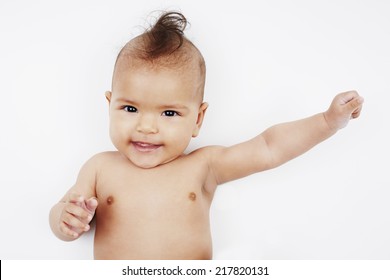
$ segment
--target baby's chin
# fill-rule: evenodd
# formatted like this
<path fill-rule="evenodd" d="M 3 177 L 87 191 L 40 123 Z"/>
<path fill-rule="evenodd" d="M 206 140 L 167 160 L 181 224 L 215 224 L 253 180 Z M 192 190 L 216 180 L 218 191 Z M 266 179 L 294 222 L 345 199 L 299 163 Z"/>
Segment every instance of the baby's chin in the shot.
<path fill-rule="evenodd" d="M 161 162 L 162 161 L 148 161 L 150 160 L 143 161 L 135 160 L 130 157 L 131 156 L 124 155 L 133 165 L 139 168 L 144 169 L 150 169 L 154 168 L 167 164 L 171 162 L 180 156 L 176 156 L 172 158 Z"/>
<path fill-rule="evenodd" d="M 163 164 L 162 163 L 158 164 L 155 164 L 141 163 L 142 164 L 131 161 L 133 164 L 134 165 L 139 168 L 144 169 L 151 169 L 159 166 Z"/>

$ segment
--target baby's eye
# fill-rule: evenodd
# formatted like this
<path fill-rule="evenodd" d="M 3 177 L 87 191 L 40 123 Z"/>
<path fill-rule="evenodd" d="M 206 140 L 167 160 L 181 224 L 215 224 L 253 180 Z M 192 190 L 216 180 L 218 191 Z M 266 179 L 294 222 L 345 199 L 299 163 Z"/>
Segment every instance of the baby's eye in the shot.
<path fill-rule="evenodd" d="M 135 113 L 137 112 L 137 109 L 135 107 L 131 106 L 124 106 L 123 108 L 126 112 Z"/>
<path fill-rule="evenodd" d="M 172 117 L 180 115 L 178 113 L 178 112 L 170 110 L 165 111 L 163 112 L 163 116 Z"/>

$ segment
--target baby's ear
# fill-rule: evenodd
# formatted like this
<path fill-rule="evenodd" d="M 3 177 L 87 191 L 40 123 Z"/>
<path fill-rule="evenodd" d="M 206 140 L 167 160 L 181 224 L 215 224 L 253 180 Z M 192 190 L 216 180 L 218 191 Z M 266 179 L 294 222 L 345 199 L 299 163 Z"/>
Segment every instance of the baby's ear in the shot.
<path fill-rule="evenodd" d="M 196 125 L 193 131 L 192 136 L 193 137 L 197 137 L 198 135 L 203 122 L 206 111 L 208 107 L 208 103 L 205 102 L 201 104 L 199 109 L 198 114 Z"/>
<path fill-rule="evenodd" d="M 105 94 L 105 96 L 108 102 L 110 103 L 111 98 L 112 94 L 112 92 L 110 91 L 106 91 Z"/>

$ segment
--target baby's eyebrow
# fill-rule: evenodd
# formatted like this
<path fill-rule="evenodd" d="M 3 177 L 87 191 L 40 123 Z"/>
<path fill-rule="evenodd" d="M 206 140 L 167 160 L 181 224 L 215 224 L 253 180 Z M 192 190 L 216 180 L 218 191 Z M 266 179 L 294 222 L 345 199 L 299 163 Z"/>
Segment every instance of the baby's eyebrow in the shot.
<path fill-rule="evenodd" d="M 125 103 L 134 105 L 138 105 L 138 103 L 129 99 L 125 98 L 118 98 L 117 97 L 116 102 L 121 103 Z"/>
<path fill-rule="evenodd" d="M 160 106 L 158 106 L 162 109 L 173 109 L 184 110 L 188 110 L 190 109 L 186 106 L 182 104 L 165 104 Z"/>

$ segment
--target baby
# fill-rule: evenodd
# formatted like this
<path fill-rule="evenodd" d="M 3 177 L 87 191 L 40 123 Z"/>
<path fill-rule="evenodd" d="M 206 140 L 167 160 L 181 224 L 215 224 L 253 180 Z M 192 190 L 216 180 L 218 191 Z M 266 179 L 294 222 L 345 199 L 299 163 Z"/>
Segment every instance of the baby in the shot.
<path fill-rule="evenodd" d="M 354 91 L 345 92 L 336 96 L 327 111 L 301 120 L 275 125 L 254 138 L 231 147 L 211 146 L 198 149 L 188 154 L 183 154 L 192 137 L 196 137 L 200 131 L 208 105 L 203 100 L 205 80 L 205 62 L 200 52 L 183 34 L 187 21 L 181 13 L 169 12 L 162 15 L 152 28 L 127 43 L 118 55 L 113 74 L 112 91 L 105 94 L 109 104 L 110 124 L 110 137 L 117 150 L 98 154 L 89 159 L 81 169 L 75 184 L 50 211 L 50 227 L 58 238 L 67 241 L 75 240 L 91 228 L 89 224 L 95 216 L 96 226 L 94 245 L 94 258 L 99 259 L 212 259 L 212 246 L 210 230 L 209 210 L 217 186 L 251 174 L 276 167 L 300 155 L 346 126 L 349 120 L 359 116 L 364 99 Z"/>

